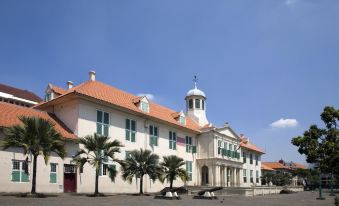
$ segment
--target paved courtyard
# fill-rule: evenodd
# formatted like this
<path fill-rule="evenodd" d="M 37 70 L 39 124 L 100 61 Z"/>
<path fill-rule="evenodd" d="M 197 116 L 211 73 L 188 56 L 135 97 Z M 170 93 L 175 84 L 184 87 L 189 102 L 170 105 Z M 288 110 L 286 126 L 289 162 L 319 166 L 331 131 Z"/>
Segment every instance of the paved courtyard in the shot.
<path fill-rule="evenodd" d="M 313 206 L 311 205 L 323 206 L 334 205 L 334 198 L 325 193 L 326 200 L 316 200 L 317 193 L 307 192 L 301 192 L 296 194 L 274 195 L 252 197 L 236 196 L 222 197 L 217 200 L 200 200 L 194 199 L 190 196 L 182 196 L 182 200 L 162 200 L 156 199 L 152 196 L 146 196 L 118 195 L 94 198 L 80 195 L 66 195 L 64 194 L 53 197 L 39 198 L 24 198 L 12 196 L 0 196 L 0 205 L 21 206 L 46 206 L 92 206 L 96 205 L 99 206 L 118 205 L 145 206 L 160 205 L 164 206 L 169 205 L 174 205 L 178 206 L 183 205 L 193 205 L 197 206 L 202 205 L 224 205 L 255 206 L 264 206 L 269 205 L 284 206 L 282 205 L 291 206 Z"/>

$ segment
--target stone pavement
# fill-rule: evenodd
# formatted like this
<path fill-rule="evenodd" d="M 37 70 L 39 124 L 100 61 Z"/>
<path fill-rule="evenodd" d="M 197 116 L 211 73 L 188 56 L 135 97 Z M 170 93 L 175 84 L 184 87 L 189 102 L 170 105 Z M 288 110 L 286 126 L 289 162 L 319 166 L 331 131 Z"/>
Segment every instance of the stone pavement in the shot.
<path fill-rule="evenodd" d="M 219 205 L 259 206 L 266 206 L 270 205 L 283 206 L 323 206 L 334 205 L 334 198 L 325 193 L 326 200 L 315 200 L 318 194 L 315 192 L 302 192 L 294 194 L 286 194 L 262 196 L 251 197 L 239 196 L 235 196 L 221 197 L 217 200 L 204 200 L 192 199 L 192 196 L 182 196 L 182 200 L 164 200 L 154 199 L 154 196 L 144 196 L 122 195 L 116 195 L 101 197 L 89 197 L 82 195 L 77 195 L 61 194 L 55 197 L 37 198 L 24 198 L 4 195 L 0 195 L 0 205 L 17 206 L 102 206 L 123 205 L 130 206 L 151 206 L 155 205 L 170 206 L 193 205 L 197 206 L 208 205 L 214 206 Z"/>

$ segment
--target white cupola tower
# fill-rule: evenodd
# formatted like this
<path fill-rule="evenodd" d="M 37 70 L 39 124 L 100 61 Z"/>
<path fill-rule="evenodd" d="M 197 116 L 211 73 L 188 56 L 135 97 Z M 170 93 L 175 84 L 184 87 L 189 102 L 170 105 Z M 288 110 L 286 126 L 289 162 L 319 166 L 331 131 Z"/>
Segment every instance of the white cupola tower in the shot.
<path fill-rule="evenodd" d="M 197 88 L 197 78 L 198 77 L 194 76 L 194 89 L 189 90 L 185 98 L 186 102 L 186 115 L 188 116 L 200 126 L 203 126 L 209 123 L 206 117 L 206 98 L 205 93 Z"/>

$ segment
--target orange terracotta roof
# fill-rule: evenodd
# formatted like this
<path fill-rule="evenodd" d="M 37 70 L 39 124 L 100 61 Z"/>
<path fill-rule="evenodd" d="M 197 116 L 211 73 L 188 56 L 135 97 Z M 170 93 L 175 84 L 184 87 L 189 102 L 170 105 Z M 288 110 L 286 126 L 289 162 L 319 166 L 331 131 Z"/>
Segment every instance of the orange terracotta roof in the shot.
<path fill-rule="evenodd" d="M 66 93 L 66 90 L 62 88 L 51 84 L 52 88 L 51 89 L 56 93 L 60 94 L 61 95 Z"/>
<path fill-rule="evenodd" d="M 265 164 L 263 163 L 261 163 L 261 169 L 264 170 L 272 171 L 275 170 Z"/>
<path fill-rule="evenodd" d="M 21 122 L 18 117 L 22 116 L 35 117 L 39 117 L 49 121 L 54 124 L 55 124 L 55 128 L 63 137 L 71 139 L 75 139 L 77 137 L 54 115 L 48 114 L 47 112 L 41 111 L 35 109 L 24 107 L 18 106 L 16 105 L 3 102 L 0 102 L 0 127 L 8 127 L 16 125 L 21 123 Z"/>
<path fill-rule="evenodd" d="M 290 168 L 286 166 L 285 166 L 282 164 L 278 162 L 262 162 L 261 164 L 273 169 L 285 169 L 289 170 Z"/>
<path fill-rule="evenodd" d="M 62 95 L 50 101 L 37 106 L 36 108 L 41 108 L 47 104 L 51 104 L 55 100 L 62 98 L 62 97 L 71 93 L 83 95 L 90 97 L 130 110 L 134 112 L 141 113 L 147 116 L 167 122 L 172 124 L 192 130 L 196 132 L 200 132 L 199 127 L 193 120 L 186 116 L 186 125 L 181 125 L 178 121 L 173 118 L 172 114 L 176 112 L 176 111 L 160 105 L 150 101 L 150 109 L 149 113 L 144 112 L 137 107 L 134 102 L 139 97 L 98 81 L 87 81 L 83 83 L 68 90 Z"/>
<path fill-rule="evenodd" d="M 302 164 L 293 162 L 293 163 L 295 167 L 295 168 L 304 169 L 308 169 L 307 166 L 306 166 Z"/>
<path fill-rule="evenodd" d="M 240 146 L 247 149 L 258 152 L 264 154 L 265 152 L 261 149 L 255 145 L 249 142 L 248 139 L 244 138 L 241 138 Z"/>

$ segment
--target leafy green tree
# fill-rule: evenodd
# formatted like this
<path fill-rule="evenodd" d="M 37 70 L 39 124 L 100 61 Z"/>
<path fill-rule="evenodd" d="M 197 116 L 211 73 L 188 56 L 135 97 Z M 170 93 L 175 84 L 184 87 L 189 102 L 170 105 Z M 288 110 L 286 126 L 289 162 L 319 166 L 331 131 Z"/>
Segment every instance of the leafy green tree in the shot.
<path fill-rule="evenodd" d="M 31 194 L 36 195 L 36 184 L 37 164 L 38 156 L 43 155 L 46 165 L 52 152 L 56 154 L 62 158 L 64 158 L 66 154 L 64 147 L 64 142 L 60 133 L 57 132 L 54 128 L 54 124 L 47 120 L 41 118 L 33 117 L 27 117 L 23 116 L 19 118 L 22 124 L 17 125 L 4 129 L 5 138 L 0 142 L 0 146 L 5 150 L 11 147 L 17 147 L 22 148 L 25 155 L 29 155 L 33 156 L 33 174 L 32 181 Z"/>
<path fill-rule="evenodd" d="M 109 141 L 110 137 L 100 135 L 95 133 L 94 135 L 90 135 L 77 139 L 81 149 L 75 155 L 73 160 L 81 169 L 87 163 L 91 165 L 95 170 L 95 190 L 94 195 L 97 196 L 99 195 L 98 186 L 99 188 L 99 172 L 101 169 L 103 164 L 109 160 L 112 163 L 117 163 L 122 164 L 121 160 L 115 158 L 115 153 L 120 153 L 120 148 L 124 146 L 117 140 Z M 116 167 L 112 165 L 108 165 L 107 168 L 111 180 L 114 181 L 117 173 Z"/>
<path fill-rule="evenodd" d="M 298 147 L 299 153 L 306 155 L 306 161 L 309 163 L 316 163 L 319 168 L 321 172 L 333 173 L 337 175 L 339 174 L 339 164 L 337 164 L 339 161 L 339 132 L 337 127 L 339 120 L 339 110 L 332 107 L 326 106 L 320 116 L 326 127 L 324 128 L 320 128 L 316 125 L 311 125 L 309 129 L 301 136 L 295 137 L 292 140 L 292 144 Z"/>
<path fill-rule="evenodd" d="M 123 179 L 129 181 L 129 183 L 132 183 L 132 179 L 135 177 L 140 179 L 140 187 L 139 194 L 143 194 L 143 179 L 144 175 L 148 175 L 153 182 L 157 180 L 157 179 L 162 180 L 162 169 L 160 165 L 159 164 L 159 156 L 155 154 L 154 154 L 149 150 L 145 150 L 141 149 L 139 150 L 135 150 L 131 151 L 122 165 L 122 175 Z"/>
<path fill-rule="evenodd" d="M 173 182 L 176 177 L 179 177 L 182 181 L 186 182 L 188 179 L 188 175 L 185 169 L 182 168 L 183 165 L 185 165 L 185 161 L 181 158 L 178 157 L 174 155 L 169 155 L 171 156 L 167 156 L 163 157 L 163 162 L 161 163 L 160 164 L 162 168 L 165 180 L 166 178 L 169 183 L 170 181 L 170 188 L 171 190 L 173 186 Z"/>
<path fill-rule="evenodd" d="M 263 174 L 261 178 L 263 182 L 263 184 L 269 184 L 267 183 L 272 182 L 273 185 L 280 186 L 290 185 L 292 181 L 292 176 L 290 174 L 281 172 L 275 173 L 270 172 Z"/>

